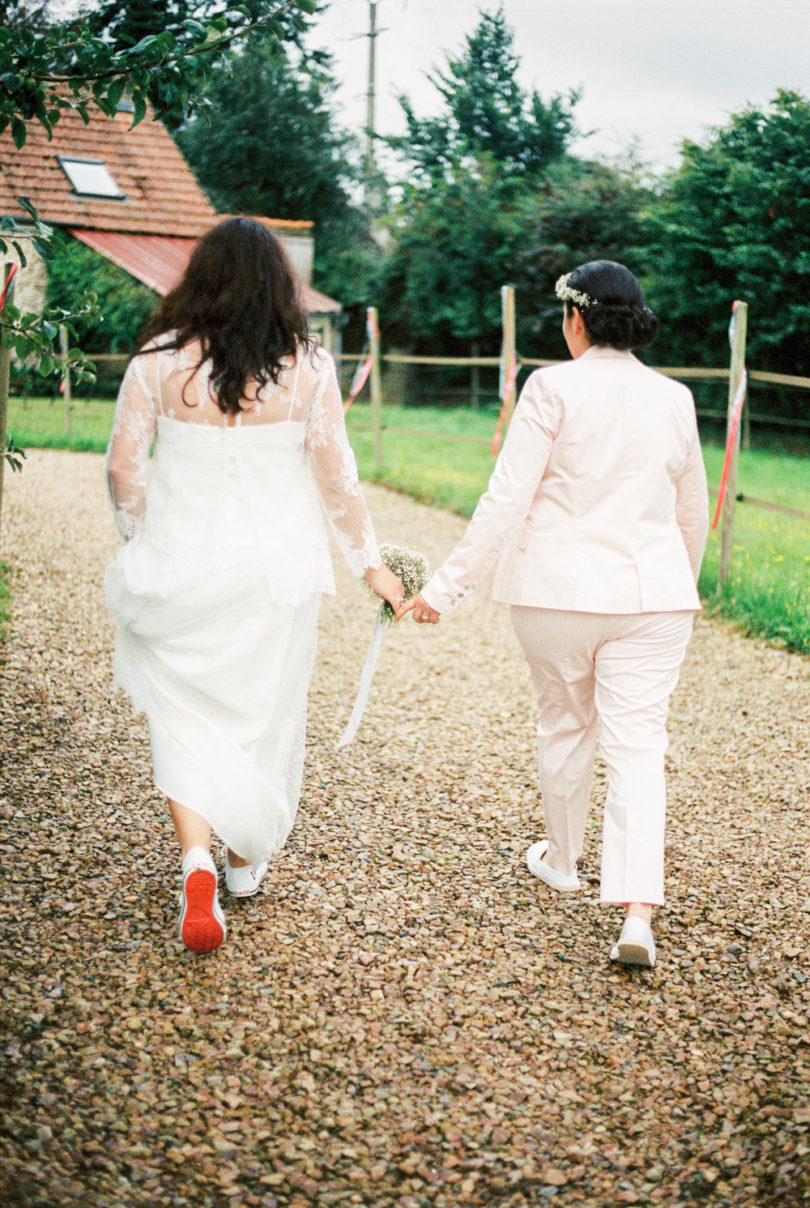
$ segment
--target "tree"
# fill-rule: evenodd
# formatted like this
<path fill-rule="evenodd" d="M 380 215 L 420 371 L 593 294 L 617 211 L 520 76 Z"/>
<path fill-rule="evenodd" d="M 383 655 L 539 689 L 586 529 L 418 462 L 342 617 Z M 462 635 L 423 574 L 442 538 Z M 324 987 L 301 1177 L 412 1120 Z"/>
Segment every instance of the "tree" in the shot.
<path fill-rule="evenodd" d="M 134 107 L 133 125 L 143 119 L 150 90 L 157 96 L 158 114 L 182 112 L 187 104 L 191 84 L 197 82 L 199 67 L 230 43 L 259 28 L 280 39 L 305 21 L 304 14 L 316 11 L 316 0 L 246 0 L 238 6 L 220 6 L 204 21 L 182 15 L 183 5 L 150 6 L 161 16 L 159 29 L 129 46 L 130 36 L 105 41 L 87 22 L 87 18 L 47 26 L 43 31 L 16 23 L 0 25 L 0 124 L 0 133 L 10 125 L 16 146 L 25 142 L 27 122 L 38 121 L 50 131 L 64 108 L 74 107 L 86 121 L 93 103 L 112 116 L 125 90 L 131 95 Z"/>
<path fill-rule="evenodd" d="M 124 5 L 118 0 L 102 0 L 101 4 L 92 4 L 83 11 L 83 18 L 93 35 L 107 42 L 114 53 L 123 53 L 147 39 L 158 37 L 169 28 L 193 28 L 195 24 L 202 28 L 216 18 L 222 22 L 222 28 L 230 34 L 241 31 L 245 14 L 235 5 L 223 5 L 217 0 L 129 0 Z M 282 41 L 300 45 L 305 26 L 295 9 L 285 10 L 276 6 L 277 10 L 267 28 L 268 40 L 278 45 Z M 151 80 L 147 94 L 154 108 L 161 112 L 164 122 L 171 128 L 177 127 L 185 116 L 172 98 L 166 96 L 166 82 L 158 75 Z M 208 70 L 217 63 L 230 46 L 226 38 L 219 49 L 214 45 L 205 56 L 190 67 L 194 92 L 203 85 Z M 324 0 L 314 0 L 312 11 L 316 12 Z M 264 29 L 263 22 L 257 22 L 254 27 L 260 35 Z"/>
<path fill-rule="evenodd" d="M 82 346 L 87 354 L 128 352 L 139 344 L 141 334 L 156 309 L 158 298 L 155 292 L 133 278 L 130 274 L 75 238 L 67 237 L 66 241 L 58 247 L 50 265 L 47 286 L 48 307 L 59 307 L 69 311 L 73 300 L 84 291 L 90 290 L 96 299 L 96 312 L 91 322 L 77 322 L 78 333 L 82 338 Z"/>
<path fill-rule="evenodd" d="M 432 183 L 463 166 L 472 170 L 483 160 L 498 164 L 501 174 L 520 179 L 542 173 L 549 164 L 564 154 L 576 130 L 574 110 L 579 95 L 574 89 L 565 96 L 558 94 L 545 103 L 536 90 L 527 95 L 516 80 L 519 61 L 513 51 L 514 34 L 507 24 L 502 7 L 491 13 L 482 13 L 479 25 L 467 38 L 464 53 L 456 58 L 447 55 L 447 69 L 430 77 L 446 105 L 443 113 L 437 118 L 417 119 L 407 98 L 400 98 L 407 125 L 407 134 L 387 141 L 412 164 L 423 183 Z"/>
<path fill-rule="evenodd" d="M 352 202 L 350 190 L 360 177 L 352 159 L 355 144 L 333 120 L 331 105 L 334 84 L 327 61 L 300 54 L 293 58 L 283 45 L 258 40 L 243 49 L 232 50 L 211 72 L 199 107 L 190 121 L 176 133 L 177 142 L 215 205 L 225 211 L 315 222 L 318 257 L 316 268 L 317 285 L 346 304 L 367 303 L 368 265 L 379 257 L 364 216 Z"/>
<path fill-rule="evenodd" d="M 810 222 L 810 100 L 795 92 L 780 91 L 765 110 L 747 106 L 702 144 L 684 142 L 679 167 L 668 180 L 650 217 L 649 295 L 662 320 L 661 344 L 674 362 L 724 365 L 728 358 L 727 332 L 733 299 L 740 298 L 749 303 L 748 362 L 760 369 L 810 376 L 810 252 L 806 241 Z"/>
<path fill-rule="evenodd" d="M 51 23 L 50 14 L 50 5 L 48 0 L 41 2 L 32 2 L 32 0 L 11 0 L 7 2 L 0 1 L 0 25 L 19 31 L 24 28 L 34 31 L 39 34 L 43 34 Z"/>
<path fill-rule="evenodd" d="M 401 200 L 392 225 L 392 249 L 380 282 L 384 315 L 399 326 L 401 335 L 417 343 L 448 345 L 447 341 L 497 340 L 500 323 L 500 286 L 515 279 L 523 233 L 520 220 L 524 200 L 540 189 L 553 164 L 563 161 L 575 129 L 576 92 L 544 102 L 536 91 L 526 95 L 516 80 L 518 61 L 513 51 L 513 37 L 501 9 L 483 14 L 475 31 L 467 37 L 463 55 L 447 58 L 447 69 L 432 78 L 445 104 L 437 118 L 417 119 L 407 100 L 402 98 L 408 134 L 388 141 L 404 160 L 407 174 L 400 185 Z"/>
<path fill-rule="evenodd" d="M 640 277 L 647 264 L 646 242 L 647 236 L 646 217 L 654 195 L 643 182 L 638 168 L 632 161 L 622 166 L 568 158 L 551 166 L 541 187 L 522 196 L 515 216 L 522 236 L 513 275 L 517 289 L 518 338 L 521 349 L 532 348 L 536 355 L 553 357 L 561 348 L 560 326 L 561 308 L 553 290 L 558 277 L 580 264 L 593 259 L 617 259 Z"/>
<path fill-rule="evenodd" d="M 381 305 L 387 326 L 397 329 L 398 338 L 425 345 L 460 346 L 479 339 L 497 341 L 500 324 L 500 287 L 512 278 L 520 240 L 511 187 L 506 187 L 495 162 L 480 165 L 475 173 L 458 167 L 450 178 L 427 190 L 408 191 L 401 208 L 404 216 L 395 230 L 393 245 L 380 280 Z"/>

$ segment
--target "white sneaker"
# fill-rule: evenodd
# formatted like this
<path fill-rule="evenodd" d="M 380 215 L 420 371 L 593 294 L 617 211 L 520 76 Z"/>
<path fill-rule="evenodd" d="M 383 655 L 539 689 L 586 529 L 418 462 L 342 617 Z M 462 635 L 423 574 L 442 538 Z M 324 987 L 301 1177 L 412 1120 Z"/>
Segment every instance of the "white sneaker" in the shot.
<path fill-rule="evenodd" d="M 183 885 L 180 897 L 179 933 L 186 947 L 195 952 L 202 953 L 213 951 L 223 943 L 227 932 L 225 918 L 218 899 L 216 867 L 209 852 L 203 846 L 195 846 L 187 852 L 182 865 Z"/>
<path fill-rule="evenodd" d="M 627 917 L 625 921 L 617 944 L 610 951 L 610 960 L 628 965 L 652 968 L 655 964 L 656 954 L 654 939 L 650 926 L 642 919 L 635 917 Z"/>
<path fill-rule="evenodd" d="M 225 870 L 226 887 L 231 895 L 237 897 L 248 897 L 254 895 L 258 890 L 262 881 L 268 870 L 268 865 L 266 861 L 254 866 L 249 865 L 236 867 L 231 866 L 228 856 L 226 851 Z"/>
<path fill-rule="evenodd" d="M 551 887 L 562 892 L 579 890 L 581 886 L 577 873 L 563 873 L 557 870 L 542 859 L 548 850 L 549 842 L 546 838 L 532 845 L 527 852 L 527 864 L 530 871 Z"/>

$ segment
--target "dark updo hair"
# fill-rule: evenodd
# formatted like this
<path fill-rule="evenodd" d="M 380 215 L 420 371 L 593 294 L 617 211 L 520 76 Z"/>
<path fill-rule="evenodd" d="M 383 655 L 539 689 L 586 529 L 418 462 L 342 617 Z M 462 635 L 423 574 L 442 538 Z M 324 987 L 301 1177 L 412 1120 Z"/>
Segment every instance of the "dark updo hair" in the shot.
<path fill-rule="evenodd" d="M 178 349 L 197 339 L 203 352 L 200 364 L 210 358 L 212 364 L 211 385 L 222 413 L 239 414 L 249 379 L 262 388 L 269 380 L 276 384 L 289 356 L 296 356 L 300 347 L 309 350 L 314 346 L 307 333 L 307 317 L 299 296 L 297 279 L 281 244 L 265 226 L 253 219 L 234 217 L 216 224 L 196 244 L 181 282 L 164 298 L 146 336 L 155 338 L 173 331 L 173 339 L 157 341 L 159 349 Z"/>
<path fill-rule="evenodd" d="M 567 288 L 583 295 L 587 302 L 580 305 L 570 299 L 565 300 L 566 313 L 570 315 L 575 304 L 580 311 L 591 344 L 626 350 L 644 348 L 654 339 L 658 325 L 656 317 L 648 306 L 643 292 L 636 278 L 624 265 L 608 260 L 597 260 L 580 265 L 569 274 L 566 283 Z"/>

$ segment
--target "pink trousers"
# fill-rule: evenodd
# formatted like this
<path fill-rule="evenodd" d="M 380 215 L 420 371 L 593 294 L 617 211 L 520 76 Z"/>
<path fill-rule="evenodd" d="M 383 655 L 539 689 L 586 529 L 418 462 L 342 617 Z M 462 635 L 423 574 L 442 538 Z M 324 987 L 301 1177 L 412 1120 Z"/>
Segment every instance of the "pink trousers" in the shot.
<path fill-rule="evenodd" d="M 531 670 L 539 709 L 538 739 L 540 780 L 549 845 L 548 859 L 558 870 L 572 873 L 582 852 L 598 733 L 608 781 L 604 813 L 600 898 L 605 903 L 641 902 L 660 905 L 664 899 L 664 843 L 666 802 L 664 758 L 668 743 L 666 724 L 668 706 L 692 630 L 693 612 L 646 613 L 633 615 L 606 615 L 512 606 L 512 622 Z"/>

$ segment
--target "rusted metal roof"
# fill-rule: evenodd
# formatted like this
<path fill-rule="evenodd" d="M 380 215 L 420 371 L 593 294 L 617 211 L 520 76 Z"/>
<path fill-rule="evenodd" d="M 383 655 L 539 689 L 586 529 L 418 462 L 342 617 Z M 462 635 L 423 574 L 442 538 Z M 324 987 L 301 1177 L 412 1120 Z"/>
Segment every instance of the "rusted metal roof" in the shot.
<path fill-rule="evenodd" d="M 197 241 L 191 238 L 155 236 L 71 228 L 70 233 L 87 245 L 124 269 L 137 279 L 161 295 L 167 294 L 180 280 Z M 342 310 L 339 303 L 309 286 L 301 284 L 301 293 L 306 311 L 311 314 L 337 314 Z"/>
<path fill-rule="evenodd" d="M 167 294 L 181 278 L 197 240 L 190 238 L 134 234 L 111 231 L 100 231 L 78 228 L 70 228 L 70 233 L 87 245 L 124 269 L 138 280 L 161 295 Z"/>

